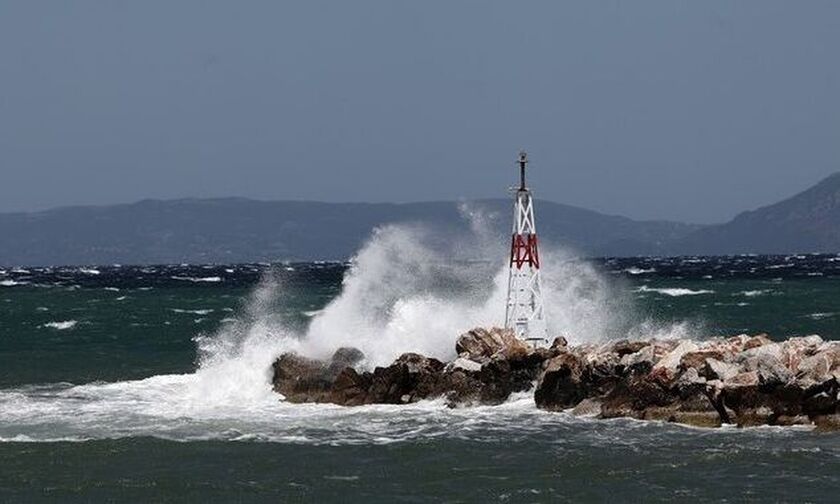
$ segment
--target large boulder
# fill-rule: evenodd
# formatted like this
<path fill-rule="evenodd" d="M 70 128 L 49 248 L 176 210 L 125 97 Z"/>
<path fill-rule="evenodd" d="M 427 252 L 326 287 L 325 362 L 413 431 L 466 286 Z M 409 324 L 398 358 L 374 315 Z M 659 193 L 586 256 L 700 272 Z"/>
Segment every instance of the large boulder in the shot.
<path fill-rule="evenodd" d="M 659 368 L 664 369 L 672 373 L 675 373 L 681 364 L 681 360 L 685 354 L 698 351 L 699 347 L 696 343 L 687 340 L 679 343 L 674 349 L 670 351 L 654 365 L 654 369 Z"/>
<path fill-rule="evenodd" d="M 588 396 L 588 384 L 584 382 L 584 374 L 587 366 L 581 357 L 571 352 L 563 352 L 545 363 L 545 368 L 540 377 L 534 396 L 537 406 L 543 409 L 552 410 L 562 410 L 576 405 Z"/>
<path fill-rule="evenodd" d="M 332 381 L 326 366 L 323 362 L 303 357 L 294 353 L 287 353 L 280 356 L 273 364 L 273 377 L 272 382 L 274 390 L 283 395 L 289 402 L 328 402 L 328 397 Z"/>
<path fill-rule="evenodd" d="M 442 373 L 444 365 L 441 361 L 414 353 L 407 353 L 400 356 L 394 363 L 387 367 L 377 367 L 372 374 L 368 395 L 371 402 L 397 404 L 413 402 L 442 395 L 444 391 L 442 387 Z"/>
<path fill-rule="evenodd" d="M 636 352 L 627 354 L 621 357 L 619 361 L 619 364 L 632 373 L 637 374 L 642 373 L 646 373 L 652 370 L 654 364 L 657 360 L 654 344 L 648 344 Z"/>
<path fill-rule="evenodd" d="M 487 362 L 495 355 L 500 354 L 506 357 L 520 357 L 528 354 L 533 349 L 527 343 L 517 338 L 514 332 L 510 329 L 503 329 L 494 327 L 489 329 L 481 328 L 475 328 L 461 335 L 456 341 L 456 353 L 460 356 L 481 363 Z"/>

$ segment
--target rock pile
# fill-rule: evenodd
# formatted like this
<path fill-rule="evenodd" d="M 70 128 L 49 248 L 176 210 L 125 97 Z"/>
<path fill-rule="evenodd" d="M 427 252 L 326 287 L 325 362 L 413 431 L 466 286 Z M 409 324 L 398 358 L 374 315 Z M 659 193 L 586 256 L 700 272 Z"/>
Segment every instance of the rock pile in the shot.
<path fill-rule="evenodd" d="M 456 344 L 457 358 L 447 363 L 414 353 L 403 354 L 391 365 L 368 371 L 355 369 L 365 357 L 358 349 L 340 348 L 328 363 L 286 353 L 274 362 L 273 388 L 290 402 L 326 402 L 344 405 L 380 403 L 400 404 L 441 397 L 452 407 L 502 403 L 513 393 L 534 389 L 534 400 L 539 408 L 604 418 L 627 417 L 713 427 L 727 422 L 741 426 L 770 425 L 816 425 L 823 428 L 840 428 L 840 415 L 837 410 L 840 373 L 840 341 L 823 341 L 818 335 L 773 342 L 765 335 L 716 338 L 703 341 L 675 340 L 616 341 L 570 347 L 559 337 L 550 348 L 534 348 L 507 330 L 477 328 L 459 337 Z"/>

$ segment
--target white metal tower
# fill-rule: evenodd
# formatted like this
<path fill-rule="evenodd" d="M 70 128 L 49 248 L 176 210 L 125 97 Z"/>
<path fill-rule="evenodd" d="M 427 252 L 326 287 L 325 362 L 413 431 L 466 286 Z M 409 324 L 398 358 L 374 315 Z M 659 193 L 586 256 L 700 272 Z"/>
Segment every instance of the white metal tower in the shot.
<path fill-rule="evenodd" d="M 540 262 L 532 196 L 525 183 L 525 167 L 528 162 L 526 152 L 520 151 L 518 163 L 520 168 L 520 186 L 515 191 L 513 223 L 509 269 L 509 278 L 506 310 L 505 327 L 514 330 L 518 337 L 537 345 L 548 345 L 548 337 L 540 281 Z"/>

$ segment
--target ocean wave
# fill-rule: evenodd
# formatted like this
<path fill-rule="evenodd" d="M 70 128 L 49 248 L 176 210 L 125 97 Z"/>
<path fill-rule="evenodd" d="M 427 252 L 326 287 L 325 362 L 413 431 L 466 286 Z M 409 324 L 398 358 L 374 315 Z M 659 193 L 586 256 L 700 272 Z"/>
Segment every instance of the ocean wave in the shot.
<path fill-rule="evenodd" d="M 772 294 L 774 291 L 770 289 L 761 289 L 757 290 L 750 290 L 740 291 L 734 295 L 740 295 L 748 297 L 754 297 Z"/>
<path fill-rule="evenodd" d="M 172 276 L 169 278 L 176 280 L 183 281 L 187 281 L 197 283 L 204 282 L 213 283 L 222 282 L 222 278 L 217 276 L 209 277 L 190 277 Z"/>
<path fill-rule="evenodd" d="M 66 330 L 73 329 L 79 322 L 75 320 L 68 320 L 66 321 L 55 321 L 46 323 L 41 325 L 40 327 L 56 329 L 57 330 Z"/>
<path fill-rule="evenodd" d="M 210 309 L 197 309 L 191 310 L 174 308 L 170 310 L 176 313 L 188 314 L 203 315 L 211 314 L 216 310 Z"/>
<path fill-rule="evenodd" d="M 690 296 L 697 295 L 714 294 L 716 291 L 703 289 L 695 290 L 684 288 L 653 288 L 643 285 L 635 290 L 634 292 L 645 293 L 657 293 L 673 297 Z"/>
<path fill-rule="evenodd" d="M 7 287 L 19 286 L 23 285 L 27 285 L 30 283 L 25 281 L 6 280 L 2 280 L 1 282 L 0 280 L 0 286 Z"/>
<path fill-rule="evenodd" d="M 265 379 L 258 394 L 234 393 L 233 389 L 215 388 L 199 374 L 191 375 L 160 375 L 143 380 L 70 386 L 60 384 L 0 391 L 0 442 L 45 442 L 150 437 L 183 442 L 205 440 L 322 445 L 371 444 L 380 445 L 442 437 L 462 439 L 491 440 L 502 432 L 519 437 L 545 432 L 547 428 L 582 421 L 564 413 L 546 412 L 536 408 L 531 391 L 515 394 L 501 405 L 451 409 L 440 399 L 404 405 L 371 405 L 348 407 L 325 404 L 293 404 L 280 401 Z"/>
<path fill-rule="evenodd" d="M 625 272 L 632 275 L 638 275 L 654 273 L 657 271 L 655 268 L 647 268 L 647 269 L 635 267 L 630 267 L 623 270 Z"/>

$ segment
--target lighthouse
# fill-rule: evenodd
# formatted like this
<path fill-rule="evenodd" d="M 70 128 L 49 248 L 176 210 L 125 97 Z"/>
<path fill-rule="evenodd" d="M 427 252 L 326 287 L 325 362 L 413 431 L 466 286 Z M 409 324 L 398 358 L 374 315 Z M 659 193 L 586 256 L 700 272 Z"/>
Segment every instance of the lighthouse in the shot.
<path fill-rule="evenodd" d="M 514 330 L 517 336 L 537 346 L 548 345 L 548 338 L 540 280 L 540 259 L 532 196 L 525 182 L 525 172 L 528 161 L 526 152 L 521 151 L 519 155 L 520 183 L 518 189 L 514 189 L 513 217 L 505 323 L 505 327 Z"/>

